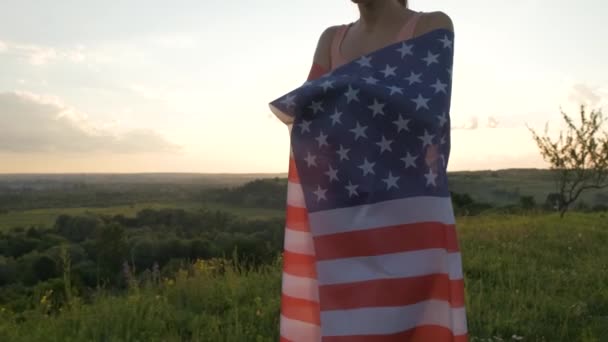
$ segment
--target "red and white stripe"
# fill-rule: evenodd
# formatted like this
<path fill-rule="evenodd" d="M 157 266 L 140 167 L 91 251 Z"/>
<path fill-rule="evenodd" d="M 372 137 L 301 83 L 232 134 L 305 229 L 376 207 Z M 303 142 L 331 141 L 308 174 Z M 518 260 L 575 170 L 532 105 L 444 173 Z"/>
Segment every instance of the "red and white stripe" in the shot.
<path fill-rule="evenodd" d="M 302 189 L 297 174 L 292 154 L 289 167 L 286 222 L 284 244 L 284 253 L 282 283 L 282 295 L 280 325 L 281 341 L 291 341 L 295 342 L 304 341 L 321 341 L 320 324 L 319 289 L 317 281 L 315 251 Z"/>
<path fill-rule="evenodd" d="M 302 189 L 292 154 L 290 154 L 282 284 L 282 298 L 280 324 L 281 341 L 306 342 L 354 342 L 365 341 L 384 342 L 403 341 L 464 342 L 468 341 L 461 257 L 450 198 L 416 197 L 354 207 L 311 213 L 307 212 Z"/>
<path fill-rule="evenodd" d="M 293 157 L 291 156 L 288 181 L 287 212 L 282 292 L 281 335 L 284 341 L 467 341 L 467 329 L 461 257 L 449 198 L 420 197 L 315 213 L 307 212 Z"/>

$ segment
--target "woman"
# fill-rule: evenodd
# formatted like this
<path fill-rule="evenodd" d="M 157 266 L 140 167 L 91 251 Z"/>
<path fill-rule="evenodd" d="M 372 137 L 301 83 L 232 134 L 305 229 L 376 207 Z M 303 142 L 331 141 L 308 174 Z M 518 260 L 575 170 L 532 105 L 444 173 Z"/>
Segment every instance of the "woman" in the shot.
<path fill-rule="evenodd" d="M 449 106 L 453 47 L 451 38 L 453 31 L 451 19 L 442 12 L 422 13 L 409 10 L 405 0 L 351 0 L 359 6 L 360 18 L 355 23 L 328 28 L 320 35 L 308 81 L 328 75 L 327 80 L 312 87 L 304 86 L 271 104 L 272 111 L 292 129 L 296 121 L 298 128 L 292 136 L 292 151 L 290 161 L 281 307 L 281 341 L 399 341 L 464 342 L 468 339 L 464 306 L 464 288 L 459 250 L 447 184 L 446 160 L 449 153 Z M 398 51 L 391 46 L 408 40 L 418 51 L 405 58 L 410 51 L 402 50 L 403 56 L 390 61 L 384 76 L 378 76 L 380 69 L 359 67 L 352 61 L 373 57 L 376 64 Z M 404 156 L 403 147 L 416 149 L 417 157 L 407 154 L 404 167 L 397 158 Z M 343 93 L 352 86 L 341 82 L 352 82 L 361 90 L 360 95 Z M 400 73 L 423 70 L 406 83 Z M 358 120 L 367 120 L 368 133 L 362 132 Z M 364 73 L 367 81 L 380 82 L 363 89 Z M 341 145 L 342 141 L 353 149 L 360 143 L 356 154 Z M 376 102 L 377 97 L 386 102 L 386 108 Z M 364 157 L 369 155 L 374 157 L 374 164 Z M 396 141 L 393 147 L 385 135 Z M 418 36 L 426 40 L 414 42 Z"/>
<path fill-rule="evenodd" d="M 328 27 L 320 36 L 314 56 L 313 66 L 308 79 L 315 79 L 324 74 L 363 55 L 402 40 L 418 36 L 436 29 L 444 28 L 453 31 L 453 25 L 451 19 L 444 12 L 435 12 L 425 13 L 417 12 L 407 8 L 407 0 L 351 0 L 359 7 L 360 19 L 353 24 Z"/>

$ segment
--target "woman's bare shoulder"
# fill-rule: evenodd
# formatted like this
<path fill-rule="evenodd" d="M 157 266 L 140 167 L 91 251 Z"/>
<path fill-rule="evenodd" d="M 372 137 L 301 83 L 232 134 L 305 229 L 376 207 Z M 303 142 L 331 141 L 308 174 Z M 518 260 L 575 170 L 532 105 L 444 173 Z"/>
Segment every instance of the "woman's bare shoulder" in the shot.
<path fill-rule="evenodd" d="M 454 27 L 452 19 L 445 12 L 439 11 L 429 12 L 423 13 L 416 27 L 416 35 L 420 35 L 439 29 L 446 29 L 454 32 Z"/>
<path fill-rule="evenodd" d="M 327 70 L 331 69 L 331 49 L 333 40 L 335 35 L 337 31 L 340 27 L 340 25 L 334 25 L 326 28 L 321 34 L 318 39 L 318 40 L 314 56 L 314 62 Z"/>

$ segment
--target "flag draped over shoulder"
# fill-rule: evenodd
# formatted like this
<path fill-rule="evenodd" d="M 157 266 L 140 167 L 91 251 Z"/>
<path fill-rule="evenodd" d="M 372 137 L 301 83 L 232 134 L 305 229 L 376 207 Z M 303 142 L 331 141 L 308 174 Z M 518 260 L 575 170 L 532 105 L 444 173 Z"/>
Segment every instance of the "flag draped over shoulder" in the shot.
<path fill-rule="evenodd" d="M 400 42 L 373 52 L 308 82 L 270 103 L 271 110 L 290 127 L 291 147 L 287 203 L 281 309 L 281 341 L 468 341 L 461 259 L 447 177 L 447 166 L 450 150 L 450 112 L 453 54 L 453 31 L 439 29 L 415 38 Z"/>

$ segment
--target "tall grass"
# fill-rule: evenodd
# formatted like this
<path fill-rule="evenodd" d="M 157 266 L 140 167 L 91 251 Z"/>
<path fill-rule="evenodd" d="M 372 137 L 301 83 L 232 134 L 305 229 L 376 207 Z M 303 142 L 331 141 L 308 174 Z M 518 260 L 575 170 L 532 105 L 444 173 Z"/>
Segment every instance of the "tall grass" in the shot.
<path fill-rule="evenodd" d="M 0 341 L 149 341 L 277 341 L 280 285 L 280 268 L 278 264 L 265 266 L 255 271 L 242 269 L 236 264 L 222 265 L 218 262 L 207 262 L 199 261 L 191 267 L 179 271 L 175 278 L 149 282 L 140 286 L 132 285 L 127 294 L 120 296 L 114 296 L 101 292 L 87 305 L 76 299 L 55 314 L 50 314 L 49 296 L 44 296 L 40 299 L 39 308 L 17 316 L 0 309 Z"/>
<path fill-rule="evenodd" d="M 464 267 L 469 325 L 472 335 L 485 338 L 490 342 L 495 335 L 504 339 L 515 339 L 521 336 L 527 341 L 608 341 L 608 237 L 608 218 L 600 214 L 582 214 L 572 213 L 561 221 L 556 215 L 504 216 L 484 216 L 472 218 L 459 218 L 458 225 Z"/>

